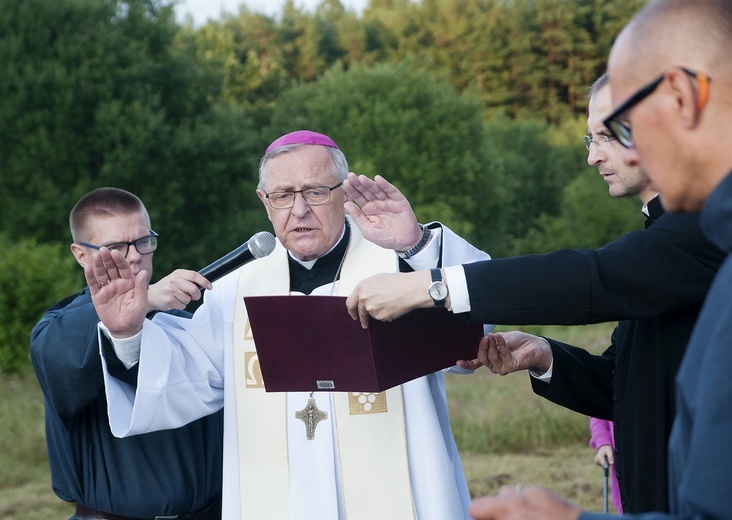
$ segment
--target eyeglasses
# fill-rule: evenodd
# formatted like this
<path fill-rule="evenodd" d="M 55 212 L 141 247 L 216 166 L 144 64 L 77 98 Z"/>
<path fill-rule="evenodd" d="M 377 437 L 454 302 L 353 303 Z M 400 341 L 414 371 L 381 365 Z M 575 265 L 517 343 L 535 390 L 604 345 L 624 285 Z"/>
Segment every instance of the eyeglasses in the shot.
<path fill-rule="evenodd" d="M 125 242 L 113 243 L 102 246 L 95 245 L 85 242 L 79 242 L 80 245 L 98 250 L 102 247 L 105 247 L 111 251 L 114 250 L 119 251 L 126 258 L 129 251 L 129 248 L 132 244 L 140 255 L 150 254 L 156 250 L 158 245 L 158 234 L 149 229 L 150 235 L 142 237 L 130 242 Z"/>
<path fill-rule="evenodd" d="M 342 185 L 342 182 L 334 186 L 330 187 L 324 186 L 320 186 L 299 190 L 276 191 L 265 194 L 272 208 L 279 209 L 284 209 L 291 208 L 294 204 L 296 194 L 300 193 L 306 203 L 310 206 L 321 205 L 326 203 L 330 200 L 331 192 Z"/>
<path fill-rule="evenodd" d="M 604 120 L 604 124 L 613 136 L 626 148 L 632 148 L 634 145 L 631 129 L 627 122 L 621 120 L 627 112 L 651 94 L 663 81 L 667 75 L 664 73 L 640 89 L 631 96 L 616 109 Z M 681 67 L 681 70 L 696 80 L 699 86 L 700 92 L 697 107 L 700 111 L 705 106 L 708 96 L 710 77 L 703 72 L 697 72 Z"/>
<path fill-rule="evenodd" d="M 583 142 L 586 148 L 589 152 L 591 144 L 595 143 L 594 144 L 599 147 L 608 143 L 612 141 L 615 141 L 615 137 L 611 136 L 603 135 L 598 136 L 598 140 L 593 140 L 591 135 L 585 135 L 583 138 Z"/>

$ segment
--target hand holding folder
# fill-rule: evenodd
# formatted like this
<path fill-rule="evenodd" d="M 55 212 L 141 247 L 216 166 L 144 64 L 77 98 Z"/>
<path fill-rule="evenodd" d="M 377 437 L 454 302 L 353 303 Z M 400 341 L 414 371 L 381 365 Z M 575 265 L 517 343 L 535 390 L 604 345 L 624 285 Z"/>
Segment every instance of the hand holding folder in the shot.
<path fill-rule="evenodd" d="M 371 321 L 368 329 L 363 329 L 358 321 L 351 318 L 346 308 L 345 297 L 325 296 L 252 296 L 245 299 L 266 391 L 270 392 L 293 391 L 330 391 L 379 392 L 417 378 L 454 365 L 457 360 L 475 358 L 483 331 L 483 325 L 469 322 L 465 315 L 456 315 L 444 309 L 418 309 L 391 322 Z"/>

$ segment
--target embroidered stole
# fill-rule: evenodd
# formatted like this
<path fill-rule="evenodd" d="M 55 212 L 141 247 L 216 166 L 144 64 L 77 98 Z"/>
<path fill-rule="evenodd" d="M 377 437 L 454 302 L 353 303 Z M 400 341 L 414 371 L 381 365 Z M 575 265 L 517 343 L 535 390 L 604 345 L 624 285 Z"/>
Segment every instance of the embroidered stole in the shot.
<path fill-rule="evenodd" d="M 234 375 L 240 479 L 240 507 L 242 518 L 281 520 L 298 517 L 297 511 L 291 511 L 290 496 L 290 457 L 288 451 L 288 422 L 300 420 L 287 415 L 287 393 L 265 393 L 243 296 L 289 294 L 289 273 L 287 252 L 280 242 L 269 256 L 247 264 L 243 269 L 239 279 L 234 325 Z M 336 448 L 340 465 L 341 486 L 346 520 L 368 520 L 392 518 L 406 520 L 415 518 L 408 462 L 403 396 L 400 386 L 378 394 L 331 392 L 333 416 L 320 423 L 318 428 L 331 427 L 331 420 L 335 421 Z M 356 226 L 351 224 L 351 244 L 342 268 L 337 295 L 347 296 L 361 279 L 382 272 L 394 272 L 397 261 L 393 251 L 383 249 L 365 240 Z M 282 316 L 282 326 L 287 326 L 287 316 Z M 327 433 L 316 429 L 316 436 Z M 333 505 L 336 517 L 338 506 Z M 302 482 L 294 482 L 296 488 Z"/>

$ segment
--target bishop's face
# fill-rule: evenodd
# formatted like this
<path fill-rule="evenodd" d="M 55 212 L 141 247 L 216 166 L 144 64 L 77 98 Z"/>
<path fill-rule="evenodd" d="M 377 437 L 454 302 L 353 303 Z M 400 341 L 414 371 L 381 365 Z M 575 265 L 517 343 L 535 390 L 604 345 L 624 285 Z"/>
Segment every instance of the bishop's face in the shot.
<path fill-rule="evenodd" d="M 278 239 L 297 259 L 304 261 L 314 260 L 324 255 L 335 245 L 341 236 L 345 225 L 345 193 L 341 188 L 337 188 L 330 193 L 330 200 L 324 204 L 312 206 L 308 205 L 301 193 L 296 194 L 292 208 L 279 209 L 271 207 L 265 195 L 276 191 L 300 190 L 322 186 L 329 187 L 337 185 L 340 181 L 334 175 L 330 156 L 322 146 L 306 145 L 295 150 L 278 155 L 268 160 L 265 165 L 262 188 L 256 191 L 264 205 Z"/>

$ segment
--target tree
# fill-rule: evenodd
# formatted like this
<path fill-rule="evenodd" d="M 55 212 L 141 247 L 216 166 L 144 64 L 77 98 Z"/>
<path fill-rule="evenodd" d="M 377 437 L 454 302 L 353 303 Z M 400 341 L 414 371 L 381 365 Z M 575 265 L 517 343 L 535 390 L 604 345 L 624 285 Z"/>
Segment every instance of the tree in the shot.
<path fill-rule="evenodd" d="M 263 147 L 245 108 L 220 100 L 223 78 L 221 71 L 192 52 L 191 41 L 181 37 L 170 6 L 149 0 L 73 0 L 62 2 L 27 0 L 2 2 L 0 21 L 0 126 L 4 131 L 0 152 L 4 158 L 0 180 L 0 225 L 12 240 L 32 235 L 42 242 L 68 242 L 68 215 L 73 205 L 84 193 L 103 185 L 115 186 L 135 192 L 148 206 L 155 225 L 164 230 L 160 243 L 176 252 L 167 257 L 162 246 L 158 268 L 164 272 L 176 267 L 194 267 L 204 265 L 246 239 L 265 219 L 253 216 L 260 203 L 253 195 L 257 161 Z"/>
<path fill-rule="evenodd" d="M 472 195 L 472 188 L 482 170 L 482 116 L 477 100 L 461 95 L 447 83 L 405 62 L 397 65 L 382 64 L 371 67 L 357 66 L 347 71 L 339 67 L 332 68 L 317 82 L 296 87 L 283 93 L 277 104 L 268 133 L 272 137 L 298 129 L 308 129 L 328 134 L 341 146 L 348 159 L 352 171 L 370 176 L 381 174 L 396 185 L 409 199 L 418 217 L 424 221 L 440 219 L 462 234 L 470 236 L 473 226 L 473 209 L 477 202 Z"/>

